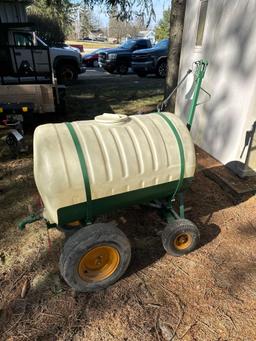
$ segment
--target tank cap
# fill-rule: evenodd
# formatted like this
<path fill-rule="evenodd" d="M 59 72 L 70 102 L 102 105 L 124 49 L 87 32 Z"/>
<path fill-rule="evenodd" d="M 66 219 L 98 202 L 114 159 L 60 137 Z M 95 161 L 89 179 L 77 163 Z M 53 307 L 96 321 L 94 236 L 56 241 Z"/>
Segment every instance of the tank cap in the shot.
<path fill-rule="evenodd" d="M 122 114 L 120 114 L 104 113 L 104 114 L 96 116 L 94 120 L 100 123 L 106 124 L 110 124 L 121 123 L 126 121 L 130 118 L 126 115 Z"/>

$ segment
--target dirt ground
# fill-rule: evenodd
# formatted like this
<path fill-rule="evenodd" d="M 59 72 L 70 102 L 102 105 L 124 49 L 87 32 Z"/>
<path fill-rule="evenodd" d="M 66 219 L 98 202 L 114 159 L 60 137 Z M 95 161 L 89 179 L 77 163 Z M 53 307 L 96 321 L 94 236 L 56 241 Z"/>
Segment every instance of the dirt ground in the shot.
<path fill-rule="evenodd" d="M 28 152 L 15 159 L 11 157 L 1 143 L 0 197 L 0 340 L 47 340 L 130 341 L 141 340 L 228 341 L 232 340 L 251 341 L 256 340 L 256 241 L 256 196 L 245 197 L 239 204 L 203 173 L 203 160 L 199 160 L 199 170 L 191 187 L 186 194 L 187 217 L 198 225 L 201 235 L 201 243 L 198 249 L 189 255 L 177 258 L 165 254 L 160 236 L 164 223 L 159 217 L 156 210 L 146 207 L 135 206 L 99 217 L 98 221 L 106 221 L 115 220 L 131 241 L 133 254 L 131 263 L 125 276 L 113 286 L 101 292 L 86 294 L 74 293 L 59 276 L 58 261 L 64 238 L 58 230 L 49 230 L 49 236 L 43 222 L 36 222 L 22 232 L 17 231 L 16 222 L 27 214 L 27 207 L 33 200 L 36 190 L 33 179 L 31 144 L 32 136 L 28 133 L 27 142 L 30 147 Z M 122 112 L 146 112 L 152 110 L 161 97 L 163 82 L 157 79 L 139 79 L 132 75 L 127 78 L 116 76 L 102 80 L 101 87 L 98 79 L 92 77 L 90 81 L 82 80 L 75 86 L 68 89 L 68 119 L 88 118 L 103 111 Z M 101 91 L 103 82 L 106 86 L 106 91 Z M 126 90 L 122 87 L 127 84 Z"/>

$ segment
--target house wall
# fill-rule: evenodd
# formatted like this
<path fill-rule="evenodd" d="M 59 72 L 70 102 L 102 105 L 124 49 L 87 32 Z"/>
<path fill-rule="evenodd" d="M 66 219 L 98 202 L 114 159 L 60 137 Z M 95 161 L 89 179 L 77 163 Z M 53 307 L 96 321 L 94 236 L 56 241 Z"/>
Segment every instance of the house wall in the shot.
<path fill-rule="evenodd" d="M 156 40 L 155 39 L 155 32 L 151 30 L 147 31 L 140 31 L 136 37 L 133 38 L 138 39 L 142 39 L 140 38 L 150 39 L 151 43 L 154 44 Z"/>
<path fill-rule="evenodd" d="M 185 74 L 187 69 L 191 66 L 193 61 L 203 58 L 207 59 L 209 64 L 203 84 L 204 88 L 211 93 L 211 100 L 197 108 L 196 115 L 192 131 L 193 138 L 198 145 L 224 164 L 236 161 L 244 162 L 247 154 L 247 146 L 244 150 L 246 132 L 250 130 L 256 118 L 256 24 L 255 16 L 256 10 L 256 0 L 208 0 L 206 21 L 202 46 L 195 47 L 200 6 L 201 0 L 187 0 L 180 67 L 180 78 Z M 190 103 L 191 90 L 193 75 L 177 91 L 176 106 L 176 114 L 186 120 L 188 107 Z M 203 101 L 208 98 L 202 91 L 199 102 Z"/>

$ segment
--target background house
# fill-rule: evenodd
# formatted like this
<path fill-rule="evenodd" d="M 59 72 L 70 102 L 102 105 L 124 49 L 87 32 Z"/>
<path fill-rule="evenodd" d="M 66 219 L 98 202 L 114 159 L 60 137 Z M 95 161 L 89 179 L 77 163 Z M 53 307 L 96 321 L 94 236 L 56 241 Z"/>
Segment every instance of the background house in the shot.
<path fill-rule="evenodd" d="M 155 42 L 155 32 L 152 30 L 142 30 L 144 31 L 140 31 L 136 36 L 135 39 L 141 39 L 145 38 L 146 39 L 150 39 L 151 43 L 154 44 Z"/>
<path fill-rule="evenodd" d="M 196 143 L 217 159 L 240 175 L 255 175 L 256 167 L 256 139 L 255 135 L 256 119 L 256 69 L 255 65 L 256 55 L 256 22 L 255 18 L 256 8 L 256 1 L 224 0 L 187 0 L 180 66 L 180 78 L 185 74 L 187 69 L 191 67 L 192 62 L 205 57 L 209 63 L 203 87 L 212 94 L 211 100 L 198 107 L 192 134 Z M 190 91 L 193 81 L 192 75 L 178 90 L 176 102 L 176 114 L 180 116 L 185 120 L 191 96 Z M 200 101 L 204 101 L 208 97 L 202 92 Z"/>

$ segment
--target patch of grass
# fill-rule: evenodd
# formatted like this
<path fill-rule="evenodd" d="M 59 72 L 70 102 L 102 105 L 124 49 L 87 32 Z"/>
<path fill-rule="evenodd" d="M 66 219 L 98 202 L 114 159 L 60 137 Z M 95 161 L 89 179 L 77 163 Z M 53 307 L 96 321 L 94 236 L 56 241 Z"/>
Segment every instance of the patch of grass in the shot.
<path fill-rule="evenodd" d="M 139 78 L 135 75 L 129 75 L 122 77 L 118 75 L 112 75 L 110 76 L 103 76 L 103 78 L 95 77 L 90 78 L 86 81 L 81 81 L 76 85 L 67 89 L 67 106 L 68 116 L 71 120 L 92 119 L 96 116 L 105 113 L 130 114 L 154 112 L 158 103 L 163 99 L 164 81 L 155 77 L 142 79 Z M 86 74 L 83 78 L 86 79 Z"/>

